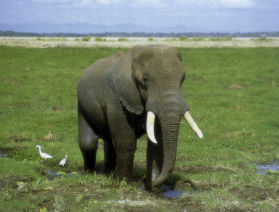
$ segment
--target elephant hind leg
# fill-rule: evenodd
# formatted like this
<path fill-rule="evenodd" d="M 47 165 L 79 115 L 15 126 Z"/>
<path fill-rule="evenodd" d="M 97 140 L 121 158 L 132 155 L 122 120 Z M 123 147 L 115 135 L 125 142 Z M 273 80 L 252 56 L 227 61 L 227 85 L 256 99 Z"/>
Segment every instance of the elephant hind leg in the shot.
<path fill-rule="evenodd" d="M 115 170 L 116 164 L 116 153 L 111 140 L 104 140 L 104 148 L 105 164 L 105 172 L 108 173 L 109 173 Z"/>
<path fill-rule="evenodd" d="M 84 171 L 88 172 L 93 172 L 95 169 L 96 158 L 96 154 L 98 146 L 98 140 L 99 138 L 91 127 L 86 119 L 80 111 L 78 113 L 78 138 L 80 149 L 82 153 L 84 162 Z"/>

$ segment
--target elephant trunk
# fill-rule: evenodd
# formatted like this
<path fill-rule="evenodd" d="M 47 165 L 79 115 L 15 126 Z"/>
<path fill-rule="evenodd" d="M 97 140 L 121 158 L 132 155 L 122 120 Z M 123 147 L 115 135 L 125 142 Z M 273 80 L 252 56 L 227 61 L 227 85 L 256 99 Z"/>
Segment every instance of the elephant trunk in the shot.
<path fill-rule="evenodd" d="M 160 100 L 157 100 L 161 106 L 159 109 L 154 111 L 156 118 L 155 127 L 155 131 L 157 142 L 154 138 L 152 142 L 152 136 L 148 131 L 149 140 L 153 143 L 150 144 L 155 151 L 150 153 L 156 155 L 150 157 L 155 159 L 158 168 L 159 174 L 152 183 L 152 186 L 157 186 L 163 183 L 167 178 L 170 173 L 173 169 L 175 164 L 177 148 L 179 127 L 181 119 L 188 107 L 180 90 L 167 90 L 165 93 L 163 90 L 160 96 Z M 153 105 L 149 105 L 148 111 L 152 111 Z M 147 125 L 150 123 L 147 120 Z"/>
<path fill-rule="evenodd" d="M 179 123 L 180 125 L 181 116 L 176 114 L 168 114 L 163 117 L 158 121 L 160 121 L 161 129 L 161 141 L 162 149 L 163 158 L 162 161 L 162 167 L 159 167 L 160 171 L 160 173 L 158 177 L 152 183 L 153 186 L 157 186 L 161 184 L 166 180 L 170 173 L 173 169 L 175 164 L 176 158 L 177 147 L 178 139 Z"/>

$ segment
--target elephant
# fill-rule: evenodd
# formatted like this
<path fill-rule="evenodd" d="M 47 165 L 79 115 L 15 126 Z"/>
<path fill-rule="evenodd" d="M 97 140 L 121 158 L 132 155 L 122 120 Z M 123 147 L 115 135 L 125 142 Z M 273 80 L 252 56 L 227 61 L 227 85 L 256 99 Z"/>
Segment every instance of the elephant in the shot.
<path fill-rule="evenodd" d="M 126 53 L 119 51 L 108 57 L 97 61 L 84 70 L 80 78 L 77 88 L 78 112 L 78 140 L 84 163 L 84 171 L 91 172 L 95 170 L 96 154 L 99 139 L 103 139 L 104 143 L 104 162 L 105 172 L 109 173 L 113 172 L 121 179 L 131 180 L 137 139 L 147 132 L 148 136 L 146 158 L 147 161 L 145 185 L 147 189 L 163 184 L 174 167 L 176 159 L 179 126 L 183 116 L 197 135 L 202 138 L 203 134 L 189 113 L 188 105 L 184 99 L 182 92 L 182 84 L 185 78 L 185 72 L 182 62 L 181 55 L 177 49 L 163 45 L 149 45 L 145 46 L 136 46 L 132 48 Z"/>

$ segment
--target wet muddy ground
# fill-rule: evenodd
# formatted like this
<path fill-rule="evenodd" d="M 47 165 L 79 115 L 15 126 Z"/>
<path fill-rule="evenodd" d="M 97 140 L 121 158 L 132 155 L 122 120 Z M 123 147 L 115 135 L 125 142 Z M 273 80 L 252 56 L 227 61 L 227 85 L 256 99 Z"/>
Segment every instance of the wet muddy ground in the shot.
<path fill-rule="evenodd" d="M 194 189 L 193 189 L 186 191 L 182 191 L 177 189 L 174 184 L 168 184 L 170 185 L 164 184 L 157 189 L 156 189 L 154 193 L 159 196 L 163 198 L 170 199 L 176 199 L 180 197 L 185 193 L 192 195 L 194 191 Z M 65 177 L 70 178 L 74 176 L 82 176 L 87 175 L 83 172 L 64 172 L 51 169 L 47 169 L 44 174 L 48 180 L 50 182 L 56 179 L 57 178 Z M 142 183 L 141 182 L 138 188 L 140 189 L 138 190 L 144 190 L 144 184 Z M 104 173 L 99 173 L 99 175 L 103 174 Z"/>
<path fill-rule="evenodd" d="M 188 180 L 183 181 L 177 181 L 174 183 L 165 184 L 149 193 L 149 194 L 159 199 L 169 201 L 176 205 L 174 210 L 183 211 L 201 211 L 199 204 L 192 202 L 195 195 L 204 191 L 209 191 L 214 188 L 210 185 L 206 186 L 200 182 Z M 69 179 L 79 179 L 81 180 L 91 176 L 80 171 L 61 171 L 47 168 L 43 170 L 39 169 L 38 170 L 41 174 L 41 180 L 45 179 L 48 183 L 43 183 L 44 186 L 41 195 L 47 192 L 47 195 L 56 195 L 56 193 L 61 191 L 57 184 L 58 180 L 62 181 Z M 25 192 L 26 194 L 34 189 L 32 185 L 36 180 L 29 177 L 18 177 L 12 176 L 10 177 L 0 177 L 0 188 L 5 190 Z M 135 200 L 128 198 L 125 199 L 108 201 L 106 204 L 111 205 L 117 204 L 119 207 L 128 211 L 149 211 L 156 210 L 157 207 L 152 202 L 145 200 Z M 231 189 L 229 191 L 240 198 L 244 198 L 255 201 L 265 201 L 269 200 L 271 191 L 269 191 L 263 188 L 255 186 L 247 186 L 245 190 L 236 188 Z M 279 169 L 278 160 L 267 163 L 253 163 L 252 166 L 256 166 L 255 175 L 264 175 L 273 172 L 278 172 Z M 77 188 L 79 195 L 74 197 L 79 200 L 77 201 L 95 199 L 89 193 L 87 194 L 88 189 L 82 185 L 75 185 L 71 191 L 68 191 L 73 194 L 72 192 L 76 193 Z M 0 162 L 6 158 L 8 158 L 8 151 L 1 149 L 0 154 Z M 239 201 L 234 201 L 233 211 L 242 211 L 239 207 Z M 146 192 L 142 183 L 137 189 L 136 193 Z M 99 171 L 95 176 L 101 178 L 103 177 L 103 173 Z M 166 205 L 166 208 L 172 211 L 174 208 Z M 7 197 L 4 198 L 10 198 L 8 193 L 4 193 Z M 65 193 L 65 188 L 62 186 L 62 189 Z M 273 197 L 275 197 L 277 191 L 275 191 Z M 97 203 L 99 200 L 93 200 Z M 54 202 L 59 200 L 53 199 Z M 82 191 L 86 191 L 84 195 Z M 61 196 L 58 198 L 66 198 Z"/>

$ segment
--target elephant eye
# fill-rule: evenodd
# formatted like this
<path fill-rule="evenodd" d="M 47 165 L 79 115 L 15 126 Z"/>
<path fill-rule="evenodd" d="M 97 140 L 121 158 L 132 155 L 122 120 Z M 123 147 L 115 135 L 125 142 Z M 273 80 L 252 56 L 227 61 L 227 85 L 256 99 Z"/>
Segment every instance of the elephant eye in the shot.
<path fill-rule="evenodd" d="M 148 82 L 148 78 L 145 76 L 143 76 L 143 80 L 145 84 L 146 83 Z"/>

